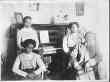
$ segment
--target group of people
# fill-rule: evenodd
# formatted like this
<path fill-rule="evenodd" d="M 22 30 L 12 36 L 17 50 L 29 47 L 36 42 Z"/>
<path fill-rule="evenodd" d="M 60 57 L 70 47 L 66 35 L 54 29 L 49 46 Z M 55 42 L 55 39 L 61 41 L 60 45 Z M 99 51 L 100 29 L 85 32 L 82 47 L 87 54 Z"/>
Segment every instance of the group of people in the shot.
<path fill-rule="evenodd" d="M 97 75 L 95 74 L 98 74 L 99 76 L 98 69 L 98 64 L 100 63 L 101 59 L 99 53 L 97 53 L 96 49 L 95 38 L 95 34 L 90 32 L 87 32 L 85 33 L 80 30 L 80 26 L 79 26 L 78 22 L 72 22 L 74 23 L 70 23 L 68 27 L 66 29 L 66 33 L 63 39 L 63 49 L 66 54 L 69 55 L 69 60 L 67 68 L 75 69 L 76 73 L 74 76 L 77 80 L 84 80 L 86 79 L 91 80 L 95 80 Z M 39 42 L 37 33 L 31 26 L 31 22 L 32 18 L 29 16 L 25 16 L 23 20 L 23 28 L 19 30 L 18 29 L 17 36 L 17 44 L 19 48 L 20 49 L 22 50 L 23 49 L 24 51 L 18 55 L 14 63 L 12 70 L 16 75 L 20 76 L 20 79 L 29 79 L 33 80 L 34 79 L 39 80 L 37 79 L 42 79 L 42 72 L 44 72 L 46 71 L 46 67 L 40 55 L 36 53 L 33 52 L 33 49 L 38 49 L 39 45 Z"/>

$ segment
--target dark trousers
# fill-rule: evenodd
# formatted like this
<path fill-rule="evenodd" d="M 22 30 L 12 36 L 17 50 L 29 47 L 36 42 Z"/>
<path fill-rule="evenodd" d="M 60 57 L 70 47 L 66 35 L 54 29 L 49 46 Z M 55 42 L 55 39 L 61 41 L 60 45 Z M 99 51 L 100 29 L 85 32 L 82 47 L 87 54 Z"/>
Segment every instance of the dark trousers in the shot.
<path fill-rule="evenodd" d="M 41 74 L 37 75 L 35 75 L 33 79 L 28 77 L 24 77 L 16 74 L 15 76 L 16 80 L 41 80 L 42 79 L 42 75 Z M 36 70 L 32 69 L 26 69 L 22 71 L 29 73 L 32 73 Z"/>

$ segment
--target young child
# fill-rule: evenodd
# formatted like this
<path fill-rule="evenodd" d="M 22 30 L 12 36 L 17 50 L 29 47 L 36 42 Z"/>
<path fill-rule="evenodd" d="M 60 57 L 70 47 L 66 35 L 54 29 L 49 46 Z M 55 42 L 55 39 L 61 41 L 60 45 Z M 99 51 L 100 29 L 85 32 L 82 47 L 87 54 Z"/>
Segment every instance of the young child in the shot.
<path fill-rule="evenodd" d="M 24 41 L 22 45 L 25 49 L 25 52 L 24 52 L 17 56 L 16 60 L 15 61 L 13 66 L 12 71 L 23 78 L 24 79 L 30 79 L 32 80 L 37 79 L 35 80 L 41 79 L 41 72 L 46 71 L 45 65 L 44 64 L 40 56 L 40 55 L 37 54 L 32 52 L 33 48 L 36 46 L 36 42 L 35 41 L 31 39 L 28 39 Z"/>

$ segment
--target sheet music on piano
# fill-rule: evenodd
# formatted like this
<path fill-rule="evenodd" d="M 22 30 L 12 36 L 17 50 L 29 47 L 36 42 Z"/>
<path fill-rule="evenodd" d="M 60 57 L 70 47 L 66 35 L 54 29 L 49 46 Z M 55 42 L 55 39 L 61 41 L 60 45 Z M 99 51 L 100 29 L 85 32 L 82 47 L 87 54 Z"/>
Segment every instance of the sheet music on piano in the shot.
<path fill-rule="evenodd" d="M 43 43 L 49 43 L 50 42 L 49 39 L 49 35 L 48 30 L 42 30 L 44 31 L 40 31 L 40 42 Z"/>

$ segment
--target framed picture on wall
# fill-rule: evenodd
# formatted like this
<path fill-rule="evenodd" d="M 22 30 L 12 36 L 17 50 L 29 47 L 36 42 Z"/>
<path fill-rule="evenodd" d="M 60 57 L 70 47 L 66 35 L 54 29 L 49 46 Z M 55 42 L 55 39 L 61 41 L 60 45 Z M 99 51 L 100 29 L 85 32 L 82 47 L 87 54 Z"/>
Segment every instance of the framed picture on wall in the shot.
<path fill-rule="evenodd" d="M 85 5 L 84 2 L 76 2 L 75 5 L 75 16 L 84 16 Z"/>
<path fill-rule="evenodd" d="M 18 12 L 16 12 L 14 13 L 15 17 L 16 23 L 22 24 L 23 22 L 23 17 L 22 13 Z"/>

